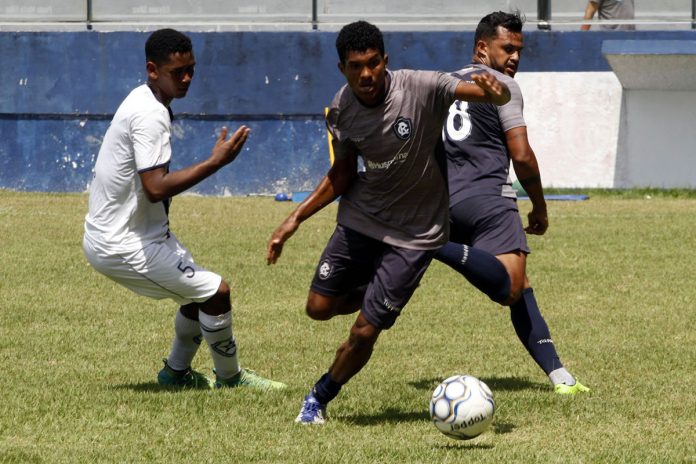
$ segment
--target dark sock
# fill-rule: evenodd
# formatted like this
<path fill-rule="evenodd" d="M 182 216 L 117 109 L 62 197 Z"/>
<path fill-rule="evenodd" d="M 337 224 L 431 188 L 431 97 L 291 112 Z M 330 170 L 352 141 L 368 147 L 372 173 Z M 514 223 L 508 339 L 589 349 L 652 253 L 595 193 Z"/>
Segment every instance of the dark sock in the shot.
<path fill-rule="evenodd" d="M 547 375 L 554 370 L 563 367 L 555 349 L 548 327 L 538 307 L 532 288 L 527 288 L 523 292 L 519 300 L 510 306 L 511 316 L 512 323 L 519 338 L 536 363 L 542 368 Z"/>
<path fill-rule="evenodd" d="M 449 242 L 437 251 L 435 258 L 456 270 L 478 289 L 487 295 L 495 302 L 500 302 L 508 298 L 510 291 L 510 278 L 503 264 L 492 254 L 466 245 Z"/>
<path fill-rule="evenodd" d="M 343 385 L 333 381 L 328 371 L 320 379 L 315 385 L 312 391 L 313 395 L 320 403 L 325 405 L 336 397 L 339 393 Z"/>

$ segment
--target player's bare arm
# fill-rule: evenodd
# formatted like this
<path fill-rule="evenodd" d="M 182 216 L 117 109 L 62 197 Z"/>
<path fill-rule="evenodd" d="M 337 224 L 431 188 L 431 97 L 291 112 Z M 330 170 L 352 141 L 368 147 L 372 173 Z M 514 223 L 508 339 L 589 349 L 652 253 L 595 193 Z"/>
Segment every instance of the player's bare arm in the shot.
<path fill-rule="evenodd" d="M 273 233 L 267 244 L 267 264 L 275 264 L 281 255 L 284 243 L 296 232 L 301 223 L 332 202 L 346 191 L 357 175 L 357 154 L 341 159 L 337 159 L 327 174 L 315 189 L 283 222 Z"/>
<path fill-rule="evenodd" d="M 546 232 L 548 225 L 547 209 L 537 160 L 528 140 L 527 130 L 525 126 L 510 129 L 506 133 L 506 140 L 515 172 L 520 183 L 527 193 L 532 203 L 532 209 L 528 215 L 528 227 L 524 228 L 528 234 L 542 235 Z"/>
<path fill-rule="evenodd" d="M 463 81 L 459 83 L 455 90 L 455 99 L 473 102 L 488 103 L 493 103 L 499 106 L 508 103 L 511 97 L 509 89 L 506 84 L 502 83 L 494 76 L 486 71 L 472 76 L 473 84 L 468 82 Z"/>
<path fill-rule="evenodd" d="M 584 16 L 584 20 L 592 20 L 594 16 L 598 9 L 598 4 L 592 1 L 588 1 L 585 12 Z M 581 30 L 586 31 L 591 29 L 591 25 L 587 24 L 581 25 Z"/>
<path fill-rule="evenodd" d="M 150 201 L 157 202 L 174 196 L 188 189 L 216 172 L 223 167 L 236 159 L 248 137 L 250 129 L 245 126 L 240 126 L 228 140 L 227 135 L 227 128 L 223 127 L 208 159 L 199 163 L 177 171 L 169 172 L 164 167 L 140 173 L 140 177 L 145 191 Z"/>

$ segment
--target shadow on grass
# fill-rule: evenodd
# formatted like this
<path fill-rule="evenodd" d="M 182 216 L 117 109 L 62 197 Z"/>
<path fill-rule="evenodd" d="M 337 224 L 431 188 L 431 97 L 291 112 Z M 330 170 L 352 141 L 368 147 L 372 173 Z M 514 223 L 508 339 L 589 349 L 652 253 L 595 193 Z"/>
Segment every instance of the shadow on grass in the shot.
<path fill-rule="evenodd" d="M 336 416 L 336 419 L 356 425 L 361 426 L 369 426 L 387 423 L 420 422 L 430 422 L 430 418 L 427 411 L 404 411 L 393 408 L 388 408 L 383 411 L 375 414 L 368 414 L 346 415 Z M 511 433 L 515 429 L 515 424 L 494 422 L 492 429 L 494 434 L 501 435 Z M 489 445 L 479 445 L 473 444 L 469 447 L 476 448 L 489 449 Z"/>
<path fill-rule="evenodd" d="M 468 440 L 453 440 L 452 438 L 451 442 L 443 444 L 437 447 L 444 450 L 488 450 L 494 449 L 494 446 L 492 444 L 484 443 L 478 443 L 474 441 Z"/>
<path fill-rule="evenodd" d="M 143 383 L 135 383 L 115 385 L 113 388 L 133 391 L 137 393 L 179 393 L 197 391 L 194 389 L 178 388 L 161 386 L 158 382 L 145 382 Z M 200 389 L 204 391 L 208 389 Z"/>
<path fill-rule="evenodd" d="M 427 411 L 404 411 L 394 408 L 388 408 L 383 411 L 373 414 L 368 414 L 346 415 L 336 416 L 336 419 L 353 424 L 358 425 L 367 426 L 393 422 L 395 423 L 429 421 L 429 419 Z"/>
<path fill-rule="evenodd" d="M 531 381 L 525 378 L 511 376 L 509 377 L 496 377 L 481 377 L 480 379 L 486 383 L 494 392 L 499 391 L 506 391 L 541 390 L 548 388 L 548 384 Z M 419 390 L 430 391 L 434 389 L 443 379 L 437 378 L 430 378 L 409 382 L 409 385 Z"/>
<path fill-rule="evenodd" d="M 493 433 L 497 435 L 502 435 L 510 433 L 514 430 L 515 426 L 514 424 L 506 423 L 502 423 L 494 422 L 493 427 L 492 425 Z"/>

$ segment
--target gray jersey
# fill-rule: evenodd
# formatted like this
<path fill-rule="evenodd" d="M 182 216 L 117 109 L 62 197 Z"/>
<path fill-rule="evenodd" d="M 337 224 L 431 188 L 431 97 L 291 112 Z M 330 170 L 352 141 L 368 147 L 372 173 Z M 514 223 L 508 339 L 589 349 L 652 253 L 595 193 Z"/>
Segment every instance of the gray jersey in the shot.
<path fill-rule="evenodd" d="M 469 81 L 472 74 L 486 70 L 510 88 L 511 100 L 503 106 L 498 106 L 488 103 L 472 103 L 456 101 L 451 105 L 446 123 L 443 130 L 443 142 L 447 160 L 447 167 L 451 206 L 467 198 L 483 194 L 500 195 L 506 197 L 516 197 L 509 175 L 510 155 L 507 146 L 505 132 L 516 127 L 526 126 L 523 116 L 523 99 L 519 87 L 513 78 L 480 64 L 472 64 L 452 74 L 458 78 Z"/>
<path fill-rule="evenodd" d="M 448 196 L 443 163 L 436 158 L 435 149 L 448 108 L 454 99 L 454 92 L 460 80 L 443 72 L 400 70 L 387 72 L 388 88 L 385 101 L 372 109 L 360 103 L 347 85 L 341 88 L 332 101 L 327 117 L 327 125 L 333 137 L 333 148 L 336 159 L 341 159 L 352 153 L 358 154 L 362 159 L 365 169 L 341 197 L 337 220 L 339 224 L 393 246 L 421 250 L 436 249 L 448 240 Z"/>
<path fill-rule="evenodd" d="M 598 5 L 598 18 L 604 20 L 610 20 L 614 19 L 619 20 L 630 19 L 634 18 L 634 0 L 591 0 Z M 602 29 L 632 30 L 636 28 L 632 25 L 601 25 Z"/>

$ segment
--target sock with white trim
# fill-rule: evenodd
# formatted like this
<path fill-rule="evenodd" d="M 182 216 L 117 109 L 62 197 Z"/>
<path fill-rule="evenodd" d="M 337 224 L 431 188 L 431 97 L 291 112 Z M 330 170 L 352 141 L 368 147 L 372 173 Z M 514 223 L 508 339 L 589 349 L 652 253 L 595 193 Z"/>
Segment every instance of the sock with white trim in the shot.
<path fill-rule="evenodd" d="M 172 345 L 171 351 L 167 359 L 167 365 L 174 370 L 178 371 L 182 371 L 189 368 L 202 340 L 201 331 L 199 321 L 190 319 L 183 315 L 181 311 L 177 311 L 175 318 L 175 336 Z"/>
<path fill-rule="evenodd" d="M 220 315 L 209 315 L 199 310 L 199 319 L 203 337 L 209 345 L 211 354 L 215 368 L 217 377 L 221 379 L 228 379 L 237 374 L 240 370 L 237 354 L 237 349 L 235 340 L 232 330 L 232 312 L 230 311 Z"/>

